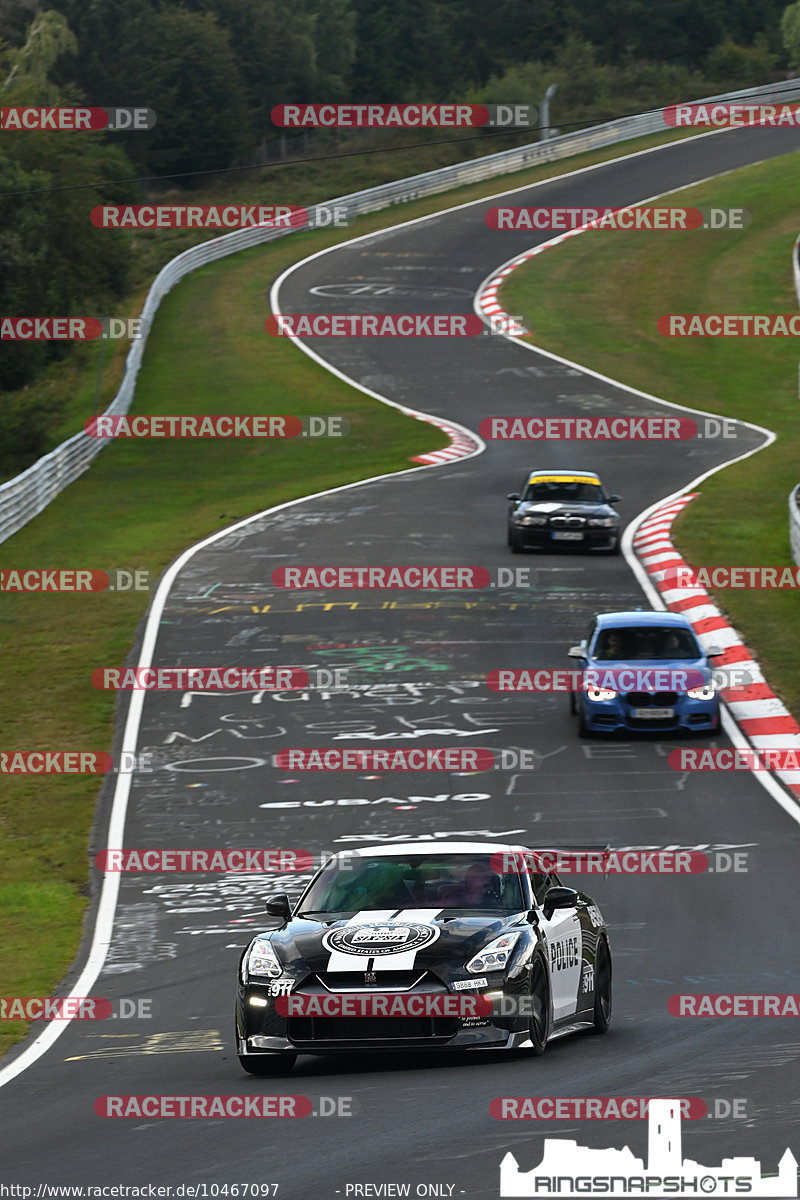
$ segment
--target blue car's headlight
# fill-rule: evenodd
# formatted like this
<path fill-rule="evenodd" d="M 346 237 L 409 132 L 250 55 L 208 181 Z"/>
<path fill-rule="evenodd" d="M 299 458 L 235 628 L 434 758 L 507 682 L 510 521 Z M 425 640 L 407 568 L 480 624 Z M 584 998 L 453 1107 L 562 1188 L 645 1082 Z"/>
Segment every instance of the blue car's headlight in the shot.
<path fill-rule="evenodd" d="M 617 691 L 604 688 L 594 687 L 590 687 L 585 690 L 586 698 L 592 701 L 597 702 L 605 701 L 614 699 L 617 695 Z"/>
<path fill-rule="evenodd" d="M 698 688 L 689 689 L 686 694 L 690 698 L 695 700 L 708 701 L 713 699 L 717 691 L 716 683 L 712 680 Z"/>
<path fill-rule="evenodd" d="M 274 951 L 270 941 L 262 938 L 256 938 L 245 960 L 246 971 L 251 976 L 258 976 L 270 978 L 279 978 L 283 973 L 283 968 Z"/>
<path fill-rule="evenodd" d="M 495 939 L 466 964 L 466 970 L 473 974 L 481 974 L 488 971 L 496 971 L 505 969 L 520 935 L 516 933 L 509 933 Z"/>

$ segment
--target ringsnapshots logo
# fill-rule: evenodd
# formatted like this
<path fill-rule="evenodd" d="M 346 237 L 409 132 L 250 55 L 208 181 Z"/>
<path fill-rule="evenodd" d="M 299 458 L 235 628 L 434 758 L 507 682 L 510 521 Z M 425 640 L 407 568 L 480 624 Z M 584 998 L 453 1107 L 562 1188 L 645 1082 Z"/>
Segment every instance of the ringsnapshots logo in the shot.
<path fill-rule="evenodd" d="M 620 208 L 598 206 L 573 208 L 539 207 L 492 207 L 485 214 L 485 225 L 494 231 L 544 230 L 560 232 L 583 230 L 652 231 L 743 230 L 751 223 L 750 212 L 743 208 L 628 207 Z"/>
<path fill-rule="evenodd" d="M 579 1146 L 575 1140 L 544 1139 L 541 1162 L 530 1171 L 521 1171 L 516 1158 L 511 1152 L 506 1153 L 500 1165 L 500 1196 L 504 1198 L 519 1197 L 577 1197 L 592 1194 L 611 1196 L 645 1195 L 651 1197 L 718 1195 L 741 1195 L 770 1198 L 798 1197 L 797 1160 L 788 1148 L 780 1159 L 777 1173 L 764 1174 L 758 1161 L 753 1156 L 726 1158 L 718 1168 L 704 1166 L 695 1160 L 682 1158 L 682 1101 L 677 1098 L 652 1098 L 649 1105 L 648 1162 L 635 1157 L 627 1147 L 621 1150 Z"/>
<path fill-rule="evenodd" d="M 538 108 L 529 104 L 467 104 L 447 103 L 439 104 L 405 103 L 289 104 L 276 105 L 271 111 L 272 123 L 281 128 L 307 129 L 312 128 L 359 128 L 388 129 L 512 127 L 531 128 L 538 120 Z"/>
<path fill-rule="evenodd" d="M 139 131 L 154 128 L 157 118 L 155 112 L 148 108 L 50 107 L 3 107 L 0 111 L 0 131 L 97 131 L 101 130 L 116 131 Z"/>

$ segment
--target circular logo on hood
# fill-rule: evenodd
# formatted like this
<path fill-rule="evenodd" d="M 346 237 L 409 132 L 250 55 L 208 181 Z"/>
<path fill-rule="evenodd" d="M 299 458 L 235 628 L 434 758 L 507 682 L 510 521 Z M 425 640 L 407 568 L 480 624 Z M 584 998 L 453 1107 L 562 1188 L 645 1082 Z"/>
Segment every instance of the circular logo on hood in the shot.
<path fill-rule="evenodd" d="M 323 945 L 329 949 L 353 955 L 372 957 L 416 951 L 436 940 L 439 936 L 439 929 L 434 926 L 414 924 L 377 923 L 342 927 L 325 934 L 322 939 Z"/>

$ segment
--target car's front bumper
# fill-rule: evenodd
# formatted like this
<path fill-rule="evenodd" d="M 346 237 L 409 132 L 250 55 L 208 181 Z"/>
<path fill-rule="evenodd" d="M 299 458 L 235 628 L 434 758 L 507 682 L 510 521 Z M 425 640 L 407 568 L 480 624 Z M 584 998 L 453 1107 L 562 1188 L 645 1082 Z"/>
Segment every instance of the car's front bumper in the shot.
<path fill-rule="evenodd" d="M 587 727 L 591 732 L 640 731 L 678 732 L 701 731 L 714 731 L 719 726 L 719 698 L 706 701 L 694 700 L 682 694 L 673 702 L 643 704 L 639 701 L 629 702 L 624 695 L 619 695 L 613 699 L 605 701 L 592 701 L 582 696 L 579 700 Z M 672 709 L 672 715 L 657 715 L 668 709 Z M 648 701 L 654 700 L 658 697 L 649 697 Z"/>
<path fill-rule="evenodd" d="M 541 526 L 521 526 L 511 525 L 510 530 L 511 536 L 521 548 L 549 549 L 553 551 L 564 550 L 609 550 L 615 546 L 619 535 L 619 527 L 607 528 L 586 528 L 574 531 L 566 530 L 557 530 Z M 581 535 L 568 537 L 558 536 L 566 533 Z"/>
<path fill-rule="evenodd" d="M 239 1054 L 280 1053 L 336 1053 L 340 1052 L 457 1049 L 509 1049 L 524 1044 L 529 1038 L 528 997 L 521 979 L 514 982 L 507 981 L 494 1012 L 484 1016 L 286 1016 L 277 1011 L 275 1001 L 261 985 L 239 985 L 237 998 L 237 1040 Z M 468 993 L 452 993 L 445 986 L 426 986 L 399 990 L 379 988 L 380 993 L 408 997 L 421 994 L 451 997 Z M 315 983 L 312 987 L 301 985 L 291 992 L 291 997 L 331 996 L 331 991 L 322 992 Z M 353 994 L 344 989 L 342 996 Z"/>

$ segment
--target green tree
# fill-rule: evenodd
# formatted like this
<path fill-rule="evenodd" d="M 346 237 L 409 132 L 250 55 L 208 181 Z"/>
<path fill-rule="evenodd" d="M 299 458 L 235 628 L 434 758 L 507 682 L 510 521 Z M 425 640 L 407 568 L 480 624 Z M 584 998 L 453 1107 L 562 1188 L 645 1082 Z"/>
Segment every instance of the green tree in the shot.
<path fill-rule="evenodd" d="M 790 69 L 794 72 L 800 72 L 800 0 L 786 7 L 781 17 L 780 26 L 783 46 L 788 56 Z"/>

